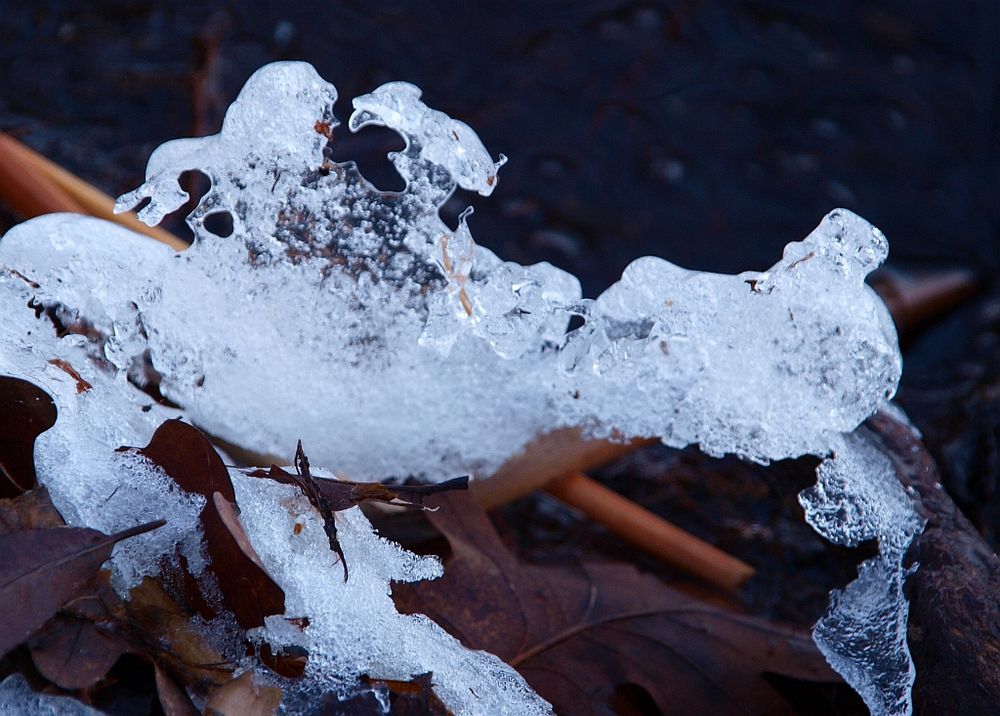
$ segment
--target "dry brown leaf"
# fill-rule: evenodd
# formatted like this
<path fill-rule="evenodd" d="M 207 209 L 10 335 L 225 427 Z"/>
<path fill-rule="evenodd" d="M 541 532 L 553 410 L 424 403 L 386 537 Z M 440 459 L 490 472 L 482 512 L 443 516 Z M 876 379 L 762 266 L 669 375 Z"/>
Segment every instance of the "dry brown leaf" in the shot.
<path fill-rule="evenodd" d="M 442 579 L 422 583 L 393 585 L 393 597 L 402 612 L 427 614 L 469 648 L 490 650 L 518 669 L 528 682 L 562 714 L 608 714 L 627 688 L 637 692 L 636 701 L 654 703 L 665 714 L 792 714 L 793 708 L 763 675 L 773 673 L 805 681 L 838 682 L 808 634 L 695 599 L 626 564 L 587 565 L 579 570 L 535 566 L 522 563 L 507 550 L 484 513 L 467 494 L 453 493 L 439 497 L 440 510 L 426 515 L 448 541 L 452 550 Z"/>
<path fill-rule="evenodd" d="M 47 490 L 44 486 L 39 486 L 34 489 L 24 493 L 12 499 L 0 499 L 0 535 L 29 530 L 60 527 L 65 524 L 63 519 L 52 503 Z"/>
<path fill-rule="evenodd" d="M 93 621 L 59 614 L 32 636 L 28 643 L 33 662 L 41 675 L 65 690 L 88 689 L 105 676 L 121 655 L 129 651 L 129 646 L 125 641 L 101 630 Z"/>
<path fill-rule="evenodd" d="M 215 684 L 223 684 L 230 680 L 233 667 L 192 625 L 190 616 L 173 600 L 160 583 L 152 578 L 147 577 L 131 591 L 126 607 L 131 630 L 141 636 L 143 642 L 150 646 L 154 656 L 185 684 L 190 684 L 205 681 Z"/>
<path fill-rule="evenodd" d="M 165 716 L 199 716 L 198 712 L 185 690 L 173 680 L 160 664 L 154 664 L 155 682 L 158 698 Z"/>
<path fill-rule="evenodd" d="M 202 495 L 207 499 L 201 517 L 210 570 L 217 580 L 226 607 L 234 614 L 242 627 L 248 629 L 263 626 L 265 616 L 284 613 L 284 592 L 265 571 L 240 524 L 234 506 L 236 499 L 227 468 L 208 439 L 194 427 L 177 420 L 170 420 L 163 423 L 155 432 L 148 446 L 135 450 L 159 466 L 185 491 Z M 188 594 L 190 604 L 208 603 L 203 594 Z M 196 591 L 198 586 L 193 580 L 186 580 L 184 585 Z M 225 519 L 219 508 L 226 513 Z"/>
<path fill-rule="evenodd" d="M 55 424 L 57 412 L 51 397 L 43 390 L 25 380 L 0 375 L 0 497 L 14 497 L 33 488 L 37 483 L 34 467 L 33 453 L 35 438 Z"/>
<path fill-rule="evenodd" d="M 259 686 L 254 680 L 251 672 L 247 672 L 214 690 L 205 709 L 206 716 L 274 716 L 277 712 L 282 696 L 280 688 L 272 686 Z"/>
<path fill-rule="evenodd" d="M 53 617 L 62 605 L 80 593 L 88 582 L 96 576 L 102 564 L 109 559 L 115 543 L 158 527 L 165 523 L 159 520 L 109 536 L 92 529 L 68 527 L 24 531 L 0 536 L 0 614 L 0 656 L 21 643 Z"/>

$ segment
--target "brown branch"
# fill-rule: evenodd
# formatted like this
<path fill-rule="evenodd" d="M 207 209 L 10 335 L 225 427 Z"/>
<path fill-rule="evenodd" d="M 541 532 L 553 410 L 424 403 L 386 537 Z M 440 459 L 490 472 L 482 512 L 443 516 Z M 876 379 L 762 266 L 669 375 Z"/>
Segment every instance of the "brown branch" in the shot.
<path fill-rule="evenodd" d="M 83 213 L 82 207 L 45 177 L 36 166 L 25 162 L 14 147 L 20 144 L 7 135 L 0 133 L 0 196 L 5 204 L 16 214 L 28 218 L 46 213 L 65 212 Z"/>

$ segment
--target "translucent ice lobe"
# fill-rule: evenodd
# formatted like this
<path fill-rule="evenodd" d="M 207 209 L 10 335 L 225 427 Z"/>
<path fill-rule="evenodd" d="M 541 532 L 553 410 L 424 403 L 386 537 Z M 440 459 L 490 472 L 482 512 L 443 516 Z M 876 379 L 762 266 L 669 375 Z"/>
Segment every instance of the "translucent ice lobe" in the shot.
<path fill-rule="evenodd" d="M 910 542 L 924 527 L 895 475 L 894 468 L 873 437 L 862 429 L 856 434 L 843 436 L 832 443 L 833 455 L 819 466 L 817 485 L 799 494 L 808 522 L 823 536 L 838 544 L 854 547 L 866 540 L 879 539 L 879 554 L 861 564 L 858 578 L 841 591 L 833 592 L 827 613 L 814 627 L 814 640 L 831 665 L 862 696 L 872 713 L 881 716 L 901 716 L 912 711 L 911 690 L 916 674 L 907 644 L 908 603 L 903 594 L 903 583 L 907 574 L 902 562 Z"/>
<path fill-rule="evenodd" d="M 335 124 L 331 111 L 337 95 L 334 87 L 320 78 L 314 69 L 306 63 L 287 62 L 270 65 L 250 78 L 226 115 L 221 134 L 199 139 L 179 139 L 161 145 L 149 158 L 144 185 L 118 199 L 116 210 L 125 210 L 148 198 L 150 203 L 139 211 L 139 217 L 151 225 L 158 223 L 168 213 L 180 208 L 189 197 L 176 180 L 182 171 L 197 169 L 209 172 L 213 181 L 212 190 L 202 199 L 193 216 L 197 222 L 225 201 L 225 194 L 244 181 L 251 183 L 278 182 L 284 169 L 321 165 L 326 132 Z M 242 218 L 262 220 L 265 226 L 272 226 L 276 213 L 267 210 L 280 208 L 281 195 L 277 194 L 277 202 L 267 202 L 261 193 L 252 213 Z M 242 166 L 239 174 L 227 172 L 235 156 L 240 158 Z"/>
<path fill-rule="evenodd" d="M 381 86 L 371 93 L 354 99 L 353 104 L 355 110 L 348 123 L 352 132 L 369 125 L 387 126 L 400 132 L 407 141 L 407 151 L 390 155 L 403 178 L 409 181 L 425 180 L 426 167 L 412 165 L 412 156 L 419 156 L 426 164 L 443 168 L 461 187 L 488 196 L 496 186 L 497 172 L 506 161 L 502 154 L 497 162 L 492 159 L 474 131 L 465 123 L 451 118 L 442 112 L 428 108 L 420 99 L 422 90 L 408 82 L 391 82 Z"/>
<path fill-rule="evenodd" d="M 902 368 L 893 325 L 880 299 L 863 282 L 865 275 L 886 257 L 883 235 L 851 212 L 835 210 L 803 241 L 787 245 L 783 259 L 766 272 L 729 276 L 686 271 L 660 259 L 645 257 L 628 266 L 621 280 L 596 299 L 592 319 L 605 338 L 591 349 L 591 371 L 579 370 L 585 396 L 598 392 L 603 405 L 590 408 L 595 415 L 607 415 L 613 396 L 600 388 L 602 382 L 633 385 L 614 408 L 618 415 L 634 414 L 614 425 L 620 431 L 656 435 L 677 446 L 696 443 L 712 454 L 733 453 L 758 461 L 824 452 L 833 434 L 852 430 L 894 392 Z M 635 394 L 660 401 L 630 406 L 628 400 Z"/>

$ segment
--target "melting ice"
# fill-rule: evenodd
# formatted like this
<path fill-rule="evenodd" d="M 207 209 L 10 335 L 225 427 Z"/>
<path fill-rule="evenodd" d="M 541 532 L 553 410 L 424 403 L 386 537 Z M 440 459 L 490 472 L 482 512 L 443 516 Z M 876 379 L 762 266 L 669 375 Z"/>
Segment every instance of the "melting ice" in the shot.
<path fill-rule="evenodd" d="M 209 176 L 212 185 L 188 219 L 197 240 L 181 254 L 105 222 L 68 215 L 42 217 L 12 229 L 0 243 L 0 267 L 8 267 L 3 313 L 21 313 L 28 297 L 66 319 L 87 324 L 90 338 L 72 337 L 37 350 L 26 336 L 0 341 L 0 371 L 17 373 L 26 352 L 69 352 L 108 384 L 102 417 L 82 414 L 86 398 L 60 394 L 60 418 L 108 430 L 107 444 L 142 444 L 161 413 L 137 415 L 134 385 L 150 380 L 195 424 L 238 445 L 282 456 L 301 438 L 315 462 L 358 480 L 415 475 L 432 481 L 469 471 L 484 479 L 541 432 L 580 426 L 592 437 L 658 437 L 673 447 L 696 443 L 711 454 L 733 453 L 760 462 L 808 454 L 830 456 L 820 467 L 818 487 L 802 496 L 812 523 L 827 537 L 845 543 L 879 536 L 883 551 L 836 600 L 815 633 L 823 652 L 878 713 L 906 713 L 913 673 L 905 643 L 906 604 L 900 595 L 902 553 L 919 528 L 906 495 L 897 496 L 878 456 L 849 434 L 894 394 L 902 367 L 888 311 L 863 279 L 887 256 L 887 242 L 878 230 L 847 210 L 832 211 L 809 236 L 786 247 L 781 259 L 767 271 L 730 276 L 689 271 L 655 257 L 638 258 L 600 297 L 585 300 L 575 277 L 546 263 L 524 266 L 502 260 L 473 241 L 467 212 L 453 228 L 440 219 L 439 209 L 458 187 L 488 196 L 496 187 L 503 157 L 494 160 L 470 127 L 424 105 L 415 86 L 395 81 L 354 100 L 348 129 L 385 125 L 402 135 L 406 148 L 388 156 L 407 186 L 399 193 L 379 191 L 362 177 L 354 163 L 331 161 L 336 90 L 304 63 L 277 63 L 258 70 L 228 111 L 220 135 L 167 142 L 151 155 L 144 185 L 119 199 L 119 209 L 143 205 L 139 217 L 153 224 L 188 201 L 178 175 L 196 168 Z M 314 605 L 317 586 L 305 562 L 292 569 L 275 555 L 271 567 L 292 599 Z M 526 698 L 517 674 L 493 663 L 504 696 Z M 78 487 L 59 493 L 81 523 L 92 524 Z M 277 549 L 274 537 L 249 517 L 248 529 L 262 555 Z M 235 228 L 227 238 L 209 232 L 207 218 L 226 212 Z M 41 364 L 29 373 L 53 392 L 59 377 Z M 419 660 L 417 652 L 384 667 L 389 673 L 406 672 Z M 451 708 L 464 708 L 462 688 L 444 686 Z M 873 659 L 864 645 L 876 643 L 889 655 Z M 57 458 L 51 458 L 45 481 L 55 480 Z M 349 658 L 336 651 L 328 674 Z M 566 332 L 572 315 L 583 318 L 582 327 Z M 126 437 L 117 422 L 134 424 Z"/>

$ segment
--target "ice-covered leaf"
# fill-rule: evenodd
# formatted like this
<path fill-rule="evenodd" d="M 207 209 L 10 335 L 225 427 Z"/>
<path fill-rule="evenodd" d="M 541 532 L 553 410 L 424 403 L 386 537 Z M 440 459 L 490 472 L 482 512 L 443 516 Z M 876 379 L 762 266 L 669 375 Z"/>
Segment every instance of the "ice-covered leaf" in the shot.
<path fill-rule="evenodd" d="M 617 689 L 629 684 L 644 690 L 664 713 L 760 714 L 790 711 L 790 706 L 761 674 L 774 673 L 808 681 L 837 680 L 806 634 L 698 601 L 624 565 L 585 565 L 582 570 L 526 565 L 508 552 L 483 511 L 466 496 L 458 494 L 438 498 L 442 508 L 427 517 L 451 544 L 444 579 L 424 584 L 395 586 L 394 596 L 401 609 L 428 614 L 469 647 L 486 649 L 509 661 L 559 713 L 590 714 L 610 713 L 610 703 Z"/>
<path fill-rule="evenodd" d="M 33 449 L 37 436 L 54 425 L 56 418 L 56 409 L 50 397 L 38 387 L 24 380 L 0 375 L 0 497 L 13 497 L 34 487 L 36 483 L 33 455 Z"/>
<path fill-rule="evenodd" d="M 248 629 L 263 626 L 266 616 L 284 613 L 284 592 L 267 573 L 245 534 L 233 505 L 236 498 L 227 468 L 207 438 L 195 428 L 178 420 L 170 420 L 159 427 L 146 447 L 134 450 L 160 468 L 186 492 L 199 494 L 206 499 L 200 517 L 208 560 L 207 568 L 217 581 L 226 608 L 234 614 L 242 627 Z"/>
<path fill-rule="evenodd" d="M 0 562 L 0 654 L 5 654 L 47 622 L 65 602 L 78 594 L 80 590 L 97 572 L 102 564 L 109 559 L 115 543 L 161 526 L 163 522 L 153 522 L 109 536 L 91 529 L 64 527 L 24 531 L 0 536 L 0 553 L 5 557 Z"/>

